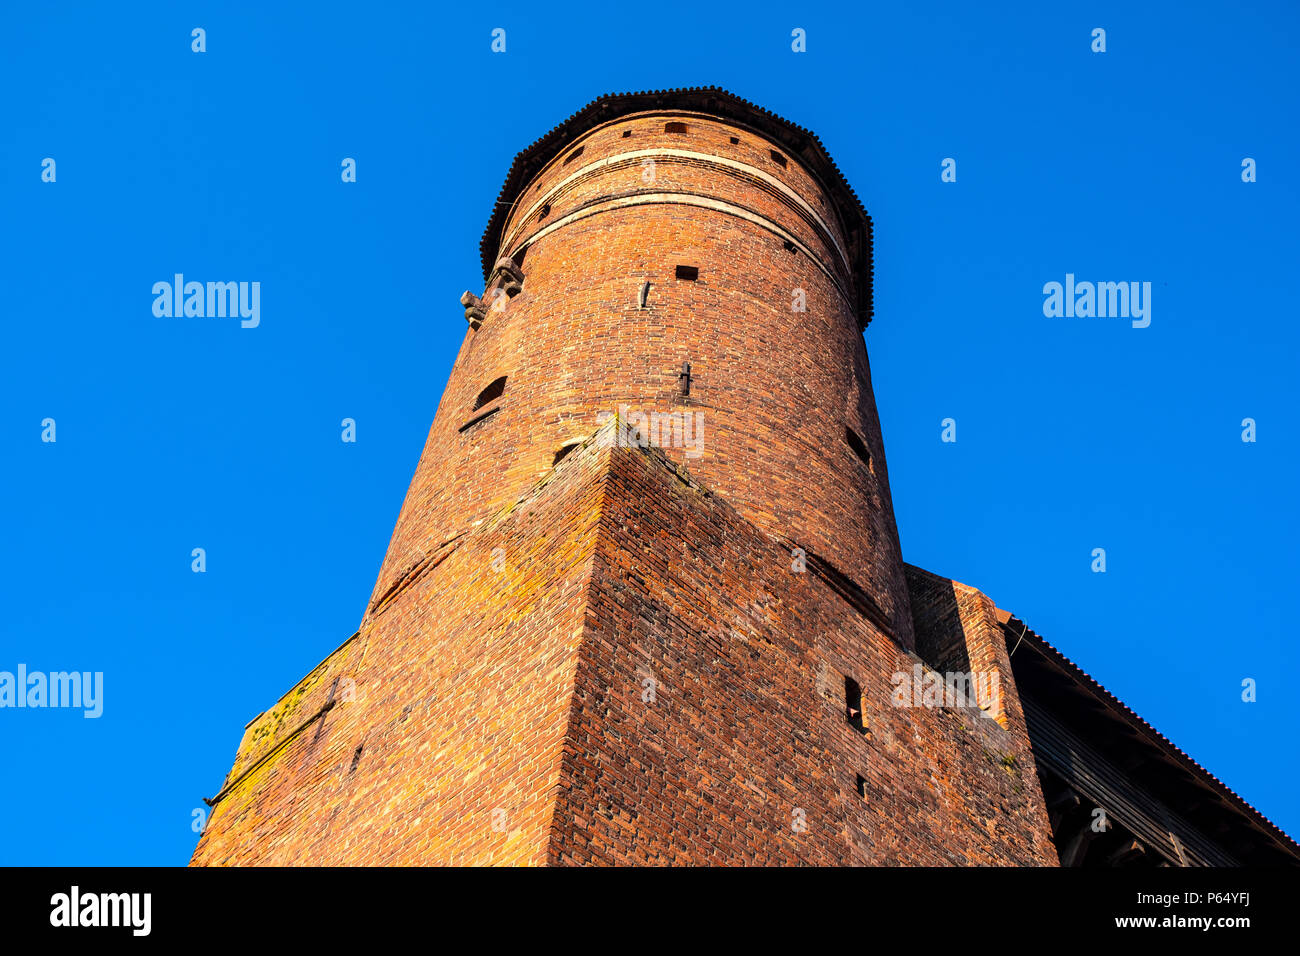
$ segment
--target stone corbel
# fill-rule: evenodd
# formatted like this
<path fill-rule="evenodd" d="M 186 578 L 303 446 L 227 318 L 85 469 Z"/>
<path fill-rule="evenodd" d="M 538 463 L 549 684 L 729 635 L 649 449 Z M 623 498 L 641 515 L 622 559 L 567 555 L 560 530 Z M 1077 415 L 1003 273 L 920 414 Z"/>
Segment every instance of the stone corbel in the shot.
<path fill-rule="evenodd" d="M 467 290 L 460 296 L 460 302 L 465 308 L 465 317 L 471 328 L 477 330 L 485 319 L 486 313 L 482 300 Z"/>
<path fill-rule="evenodd" d="M 521 269 L 511 257 L 507 256 L 499 259 L 496 263 L 489 279 L 489 287 L 493 286 L 498 279 L 502 279 L 502 287 L 508 296 L 512 297 L 520 293 L 525 276 Z"/>

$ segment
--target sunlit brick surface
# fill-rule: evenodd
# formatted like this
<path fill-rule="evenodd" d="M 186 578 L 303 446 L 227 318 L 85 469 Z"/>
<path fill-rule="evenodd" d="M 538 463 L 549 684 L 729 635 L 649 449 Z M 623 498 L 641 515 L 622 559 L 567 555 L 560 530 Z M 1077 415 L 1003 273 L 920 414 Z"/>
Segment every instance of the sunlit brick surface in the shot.
<path fill-rule="evenodd" d="M 503 293 L 510 276 L 493 277 L 451 373 L 359 632 L 248 728 L 193 859 L 194 864 L 708 863 L 917 864 L 1056 863 L 1046 813 L 992 604 L 980 593 L 902 564 L 862 330 L 864 288 L 860 211 L 836 208 L 818 173 L 742 119 L 666 109 L 620 116 L 582 128 L 512 197 L 498 252 L 522 266 L 522 288 Z M 894 676 L 917 666 L 925 659 L 999 674 L 1002 695 L 986 717 L 978 708 L 894 707 Z M 627 411 L 703 414 L 699 449 L 622 447 L 622 419 L 598 428 L 598 413 Z M 846 677 L 861 687 L 861 727 L 846 718 Z M 505 391 L 476 410 L 476 397 L 503 375 Z M 556 451 L 575 440 L 580 445 L 556 466 Z M 678 375 L 690 363 L 689 394 Z"/>
<path fill-rule="evenodd" d="M 821 555 L 857 581 L 893 620 L 901 641 L 911 640 L 905 586 L 864 342 L 855 315 L 854 280 L 837 248 L 844 246 L 838 215 L 816 182 L 792 156 L 782 168 L 769 154 L 778 147 L 749 129 L 690 114 L 658 113 L 611 121 L 572 141 L 522 192 L 505 227 L 501 255 L 522 256 L 523 292 L 494 299 L 488 288 L 486 318 L 464 341 L 402 510 L 373 598 L 380 599 L 408 569 L 454 534 L 517 496 L 548 466 L 563 442 L 592 433 L 598 412 L 618 409 L 703 412 L 702 456 L 688 460 L 678 447 L 667 450 L 703 482 L 765 528 Z M 464 431 L 479 392 L 502 375 L 509 379 L 498 413 Z M 873 464 L 865 468 L 845 441 L 846 426 L 864 436 Z M 678 377 L 683 361 L 692 366 L 690 393 L 682 396 Z M 675 278 L 678 264 L 699 269 L 695 282 Z M 669 122 L 685 122 L 686 134 L 664 133 Z M 796 291 L 802 289 L 807 311 L 794 311 Z M 645 308 L 640 307 L 641 288 L 650 282 Z"/>

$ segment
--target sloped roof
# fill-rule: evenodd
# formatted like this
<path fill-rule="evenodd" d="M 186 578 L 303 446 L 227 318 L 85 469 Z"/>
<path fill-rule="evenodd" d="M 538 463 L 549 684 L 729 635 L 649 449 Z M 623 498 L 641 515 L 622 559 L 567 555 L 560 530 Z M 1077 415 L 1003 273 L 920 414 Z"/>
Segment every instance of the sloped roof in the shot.
<path fill-rule="evenodd" d="M 515 156 L 500 192 L 480 244 L 481 258 L 485 281 L 489 279 L 498 252 L 502 231 L 513 203 L 527 182 L 579 134 L 597 125 L 634 113 L 657 110 L 682 110 L 705 113 L 752 128 L 794 156 L 821 181 L 840 216 L 849 251 L 858 306 L 859 327 L 865 329 L 873 314 L 872 223 L 867 211 L 815 133 L 715 85 L 611 94 L 593 100 Z"/>
<path fill-rule="evenodd" d="M 1120 749 L 1135 749 L 1148 759 L 1154 771 L 1142 782 L 1155 796 L 1246 863 L 1300 864 L 1300 845 L 1211 773 L 1010 612 L 998 608 L 997 615 L 1003 627 L 1018 690 L 1063 715 L 1112 755 Z"/>

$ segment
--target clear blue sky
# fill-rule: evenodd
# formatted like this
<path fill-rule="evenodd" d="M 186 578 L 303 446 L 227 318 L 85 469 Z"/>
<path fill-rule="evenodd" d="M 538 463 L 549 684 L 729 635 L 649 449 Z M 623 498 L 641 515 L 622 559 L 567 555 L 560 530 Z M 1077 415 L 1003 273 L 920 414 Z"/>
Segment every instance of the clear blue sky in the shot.
<path fill-rule="evenodd" d="M 592 98 L 613 91 L 716 83 L 818 132 L 876 221 L 876 318 L 867 335 L 905 559 L 986 590 L 1282 827 L 1298 834 L 1294 662 L 1298 531 L 1296 282 L 1300 18 L 1293 4 L 853 4 L 831 13 L 805 5 L 609 4 L 563 17 L 541 2 L 477 13 L 442 4 L 9 4 L 0 23 L 0 260 L 4 315 L 1 369 L 0 669 L 104 671 L 104 714 L 0 709 L 0 863 L 184 864 L 195 842 L 191 812 L 220 787 L 244 726 L 356 628 L 465 326 L 456 297 L 481 285 L 477 244 L 512 156 Z M 235 320 L 155 318 L 151 285 L 179 271 L 194 279 L 261 281 L 261 326 L 242 330 Z M 1042 286 L 1070 272 L 1082 279 L 1152 282 L 1153 323 L 1044 317 Z M 491 28 L 507 29 L 507 53 L 489 52 Z M 342 158 L 358 160 L 358 183 L 340 182 Z M 942 158 L 958 160 L 958 182 L 940 183 Z M 343 417 L 359 423 L 356 445 L 339 441 Z M 940 443 L 940 420 L 957 420 L 958 442 Z M 207 29 L 207 53 L 191 53 L 191 28 Z M 1258 160 L 1258 183 L 1241 182 L 1242 158 Z M 807 54 L 790 52 L 792 28 L 807 30 Z M 1090 52 L 1092 28 L 1107 29 L 1107 53 Z M 1258 421 L 1258 442 L 1240 441 L 1244 417 Z M 194 547 L 207 549 L 207 573 L 191 573 Z M 1089 570 L 1095 547 L 1107 549 L 1107 573 Z M 1240 701 L 1246 677 L 1258 681 L 1258 703 Z M 44 418 L 56 419 L 57 443 L 40 441 Z M 56 159 L 56 182 L 41 182 L 43 158 Z"/>

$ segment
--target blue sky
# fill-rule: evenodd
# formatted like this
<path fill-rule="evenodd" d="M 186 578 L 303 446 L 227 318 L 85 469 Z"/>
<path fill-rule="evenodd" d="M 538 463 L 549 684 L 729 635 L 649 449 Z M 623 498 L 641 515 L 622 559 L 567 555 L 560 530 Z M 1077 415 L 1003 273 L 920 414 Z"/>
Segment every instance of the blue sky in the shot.
<path fill-rule="evenodd" d="M 1291 663 L 1299 539 L 1295 290 L 1300 19 L 1293 5 L 1153 4 L 848 5 L 841 11 L 757 2 L 736 16 L 698 4 L 600 4 L 561 18 L 537 3 L 480 13 L 429 4 L 11 4 L 0 23 L 0 265 L 5 317 L 1 355 L 0 669 L 103 671 L 105 713 L 0 709 L 0 864 L 184 864 L 193 848 L 192 811 L 219 788 L 245 724 L 355 630 L 465 326 L 456 297 L 481 287 L 477 243 L 513 155 L 591 99 L 611 91 L 717 84 L 818 132 L 876 223 L 876 317 L 867 335 L 903 552 L 908 561 L 986 590 L 1282 827 L 1300 834 Z M 261 323 L 154 317 L 151 285 L 179 271 L 193 278 L 261 281 Z M 1086 279 L 1152 282 L 1152 323 L 1043 316 L 1044 282 Z M 507 53 L 489 52 L 492 28 L 507 29 Z M 940 183 L 942 158 L 957 159 L 957 183 Z M 340 182 L 342 158 L 357 159 L 358 182 Z M 940 442 L 940 420 L 956 419 L 958 442 Z M 192 548 L 207 549 L 207 573 L 191 573 Z M 807 30 L 807 53 L 790 52 L 792 28 Z M 340 442 L 342 418 L 357 420 L 357 443 Z M 1258 182 L 1241 182 L 1242 158 L 1257 160 Z M 1094 27 L 1108 31 L 1104 55 L 1089 50 Z M 1241 702 L 1242 679 L 1257 680 L 1258 702 Z M 207 30 L 207 52 L 191 52 L 192 28 Z M 1240 441 L 1245 417 L 1258 421 L 1258 442 Z M 1107 549 L 1107 573 L 1090 571 L 1095 547 Z M 41 442 L 42 419 L 56 420 L 56 443 Z M 41 182 L 43 158 L 56 160 L 56 182 Z"/>

